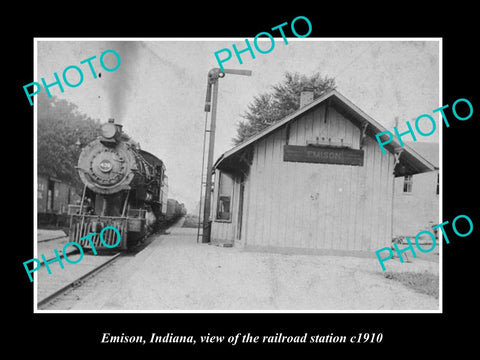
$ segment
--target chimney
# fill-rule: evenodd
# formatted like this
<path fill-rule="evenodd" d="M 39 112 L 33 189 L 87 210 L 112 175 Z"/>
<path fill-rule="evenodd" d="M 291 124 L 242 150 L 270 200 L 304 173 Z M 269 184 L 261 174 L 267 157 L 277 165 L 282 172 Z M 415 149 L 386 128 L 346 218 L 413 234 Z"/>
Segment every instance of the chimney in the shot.
<path fill-rule="evenodd" d="M 313 101 L 313 98 L 314 92 L 313 88 L 306 87 L 301 91 L 300 98 L 300 108 L 301 108 L 307 105 Z"/>

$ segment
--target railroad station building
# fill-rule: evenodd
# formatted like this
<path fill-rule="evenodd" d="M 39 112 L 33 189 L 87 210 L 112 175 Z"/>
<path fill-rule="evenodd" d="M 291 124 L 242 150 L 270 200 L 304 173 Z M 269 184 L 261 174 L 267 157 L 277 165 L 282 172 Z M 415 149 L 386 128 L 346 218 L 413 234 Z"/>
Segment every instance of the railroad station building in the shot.
<path fill-rule="evenodd" d="M 439 218 L 439 196 L 440 190 L 439 157 L 439 143 L 433 142 L 417 142 L 407 142 L 410 147 L 430 162 L 435 167 L 434 171 L 412 175 L 408 175 L 396 177 L 394 189 L 394 212 L 395 220 L 393 226 L 393 233 L 394 237 L 404 237 L 415 238 L 416 234 L 423 230 L 431 230 L 431 227 L 442 222 Z"/>
<path fill-rule="evenodd" d="M 313 100 L 313 93 L 302 93 L 301 104 L 298 110 L 221 155 L 214 165 L 215 177 L 212 206 L 211 242 L 215 244 L 242 247 L 249 249 L 285 252 L 325 253 L 330 254 L 353 252 L 369 253 L 391 244 L 393 233 L 395 179 L 436 170 L 434 166 L 409 146 L 402 146 L 394 139 L 387 147 L 387 153 L 383 155 L 374 134 L 387 130 L 337 91 L 332 90 Z"/>

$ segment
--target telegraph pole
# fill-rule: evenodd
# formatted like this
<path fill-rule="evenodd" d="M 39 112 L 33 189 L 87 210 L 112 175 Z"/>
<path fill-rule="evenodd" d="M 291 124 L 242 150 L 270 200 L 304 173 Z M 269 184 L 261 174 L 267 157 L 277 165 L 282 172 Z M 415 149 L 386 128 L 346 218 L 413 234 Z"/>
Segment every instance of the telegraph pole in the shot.
<path fill-rule="evenodd" d="M 210 226 L 211 198 L 212 176 L 213 166 L 214 148 L 216 124 L 217 101 L 218 97 L 218 79 L 223 77 L 227 74 L 232 74 L 249 76 L 253 73 L 249 70 L 224 69 L 222 72 L 219 68 L 213 68 L 208 72 L 206 100 L 205 105 L 205 112 L 211 112 L 210 129 L 205 131 L 209 132 L 209 144 L 207 164 L 206 174 L 203 224 L 202 243 L 206 243 L 210 242 Z M 203 181 L 203 173 L 202 175 L 202 183 Z"/>

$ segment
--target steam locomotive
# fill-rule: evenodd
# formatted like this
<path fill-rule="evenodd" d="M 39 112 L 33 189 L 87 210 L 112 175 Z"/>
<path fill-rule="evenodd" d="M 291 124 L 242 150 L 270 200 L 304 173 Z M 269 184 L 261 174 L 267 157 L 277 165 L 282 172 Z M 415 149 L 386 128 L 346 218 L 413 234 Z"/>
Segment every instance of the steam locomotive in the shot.
<path fill-rule="evenodd" d="M 162 220 L 166 218 L 167 208 L 168 178 L 165 173 L 165 165 L 160 159 L 145 151 L 122 130 L 122 125 L 115 123 L 113 118 L 101 126 L 101 135 L 84 147 L 79 157 L 77 169 L 81 180 L 84 185 L 82 196 L 79 204 L 69 205 L 70 223 L 70 241 L 77 242 L 85 248 L 90 247 L 89 241 L 85 237 L 95 231 L 96 235 L 90 238 L 96 249 L 116 245 L 118 238 L 112 229 L 103 233 L 103 239 L 107 246 L 103 245 L 99 237 L 99 233 L 104 227 L 113 226 L 120 232 L 121 242 L 116 248 L 126 249 L 134 245 L 141 239 L 157 229 Z"/>

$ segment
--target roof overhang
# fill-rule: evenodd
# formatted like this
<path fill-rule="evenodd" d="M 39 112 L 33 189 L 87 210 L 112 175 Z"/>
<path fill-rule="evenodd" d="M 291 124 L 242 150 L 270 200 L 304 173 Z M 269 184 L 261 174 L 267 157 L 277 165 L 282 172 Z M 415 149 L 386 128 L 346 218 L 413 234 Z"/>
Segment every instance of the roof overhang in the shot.
<path fill-rule="evenodd" d="M 313 108 L 326 101 L 351 120 L 354 124 L 360 128 L 367 125 L 365 134 L 376 140 L 375 135 L 388 130 L 384 127 L 350 101 L 336 90 L 331 90 L 310 103 L 268 127 L 229 150 L 220 156 L 215 163 L 213 168 L 228 172 L 234 172 L 239 158 L 245 158 L 245 152 L 252 144 L 292 121 Z M 399 155 L 399 165 L 396 169 L 395 176 L 411 175 L 436 170 L 437 168 L 415 151 L 407 145 L 401 146 L 399 142 L 394 138 L 391 142 L 385 145 L 385 149 L 392 153 Z"/>

